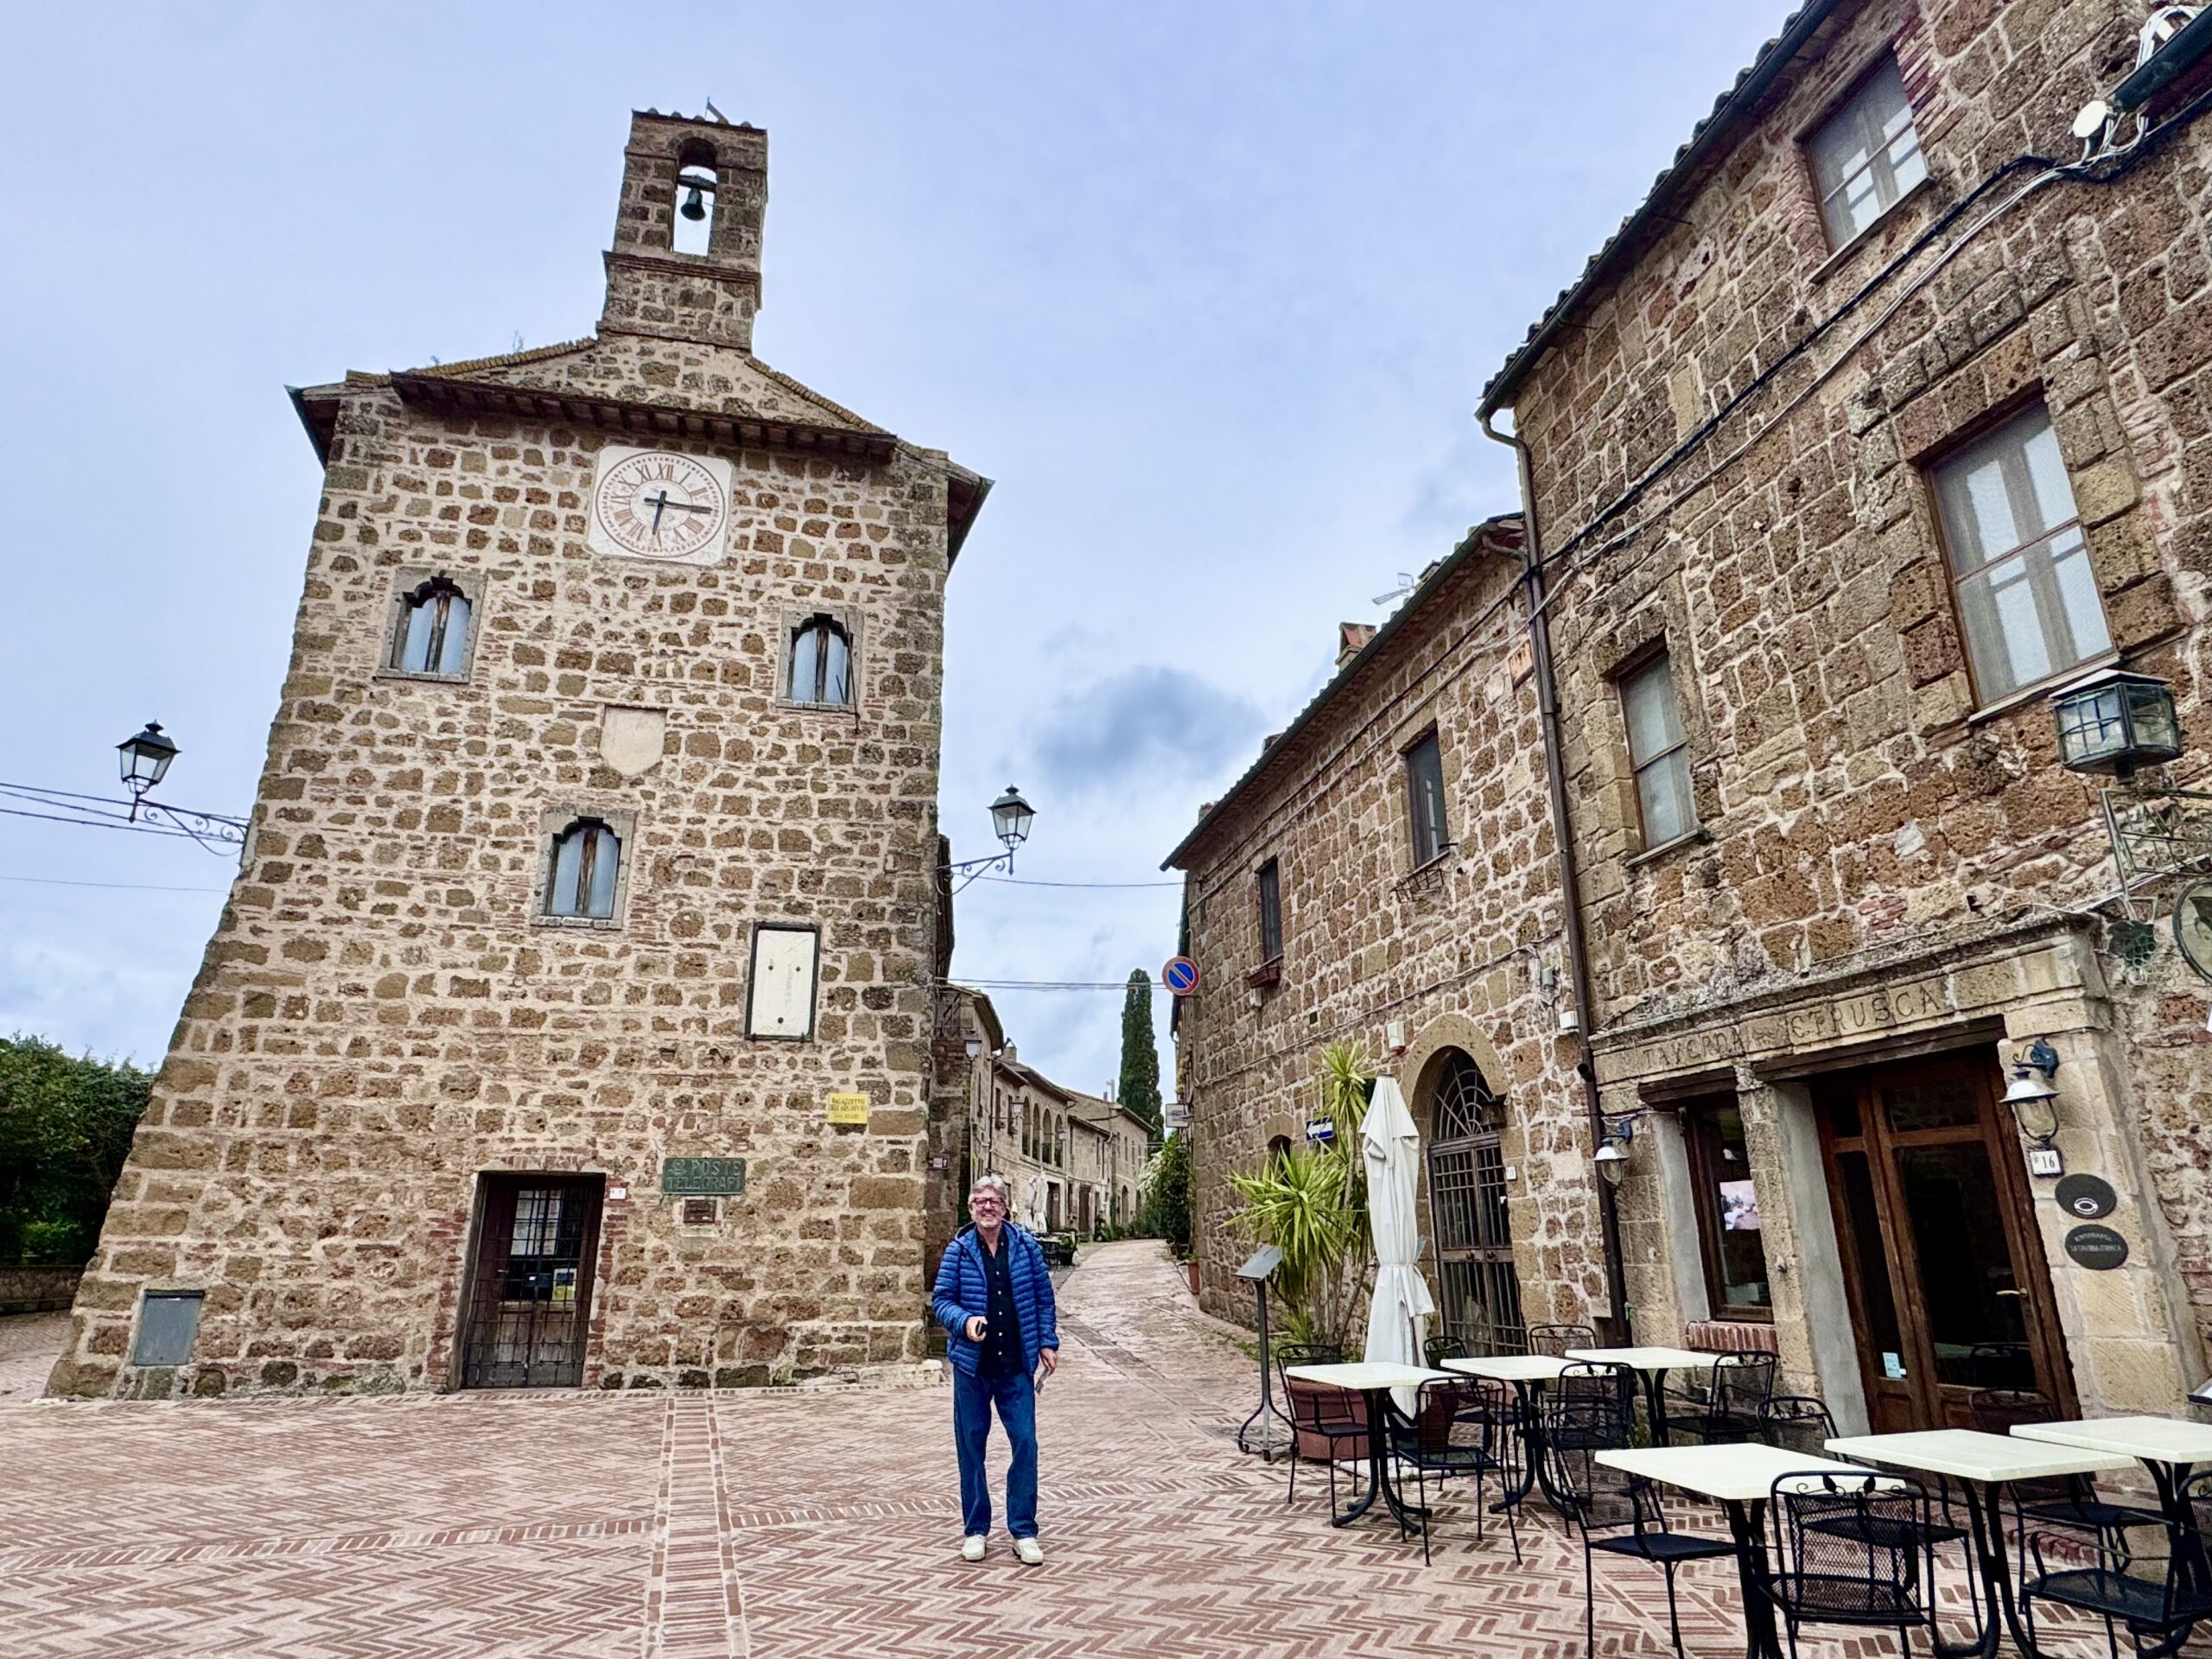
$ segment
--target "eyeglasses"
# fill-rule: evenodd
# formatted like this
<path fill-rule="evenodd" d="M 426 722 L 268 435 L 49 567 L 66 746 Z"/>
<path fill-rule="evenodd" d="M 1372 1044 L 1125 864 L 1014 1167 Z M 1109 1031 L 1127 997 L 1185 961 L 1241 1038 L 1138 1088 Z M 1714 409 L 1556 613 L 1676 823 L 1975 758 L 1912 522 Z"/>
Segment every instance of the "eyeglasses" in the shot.
<path fill-rule="evenodd" d="M 994 1196 L 978 1196 L 970 1198 L 969 1204 L 970 1208 L 1003 1208 L 1003 1201 Z"/>

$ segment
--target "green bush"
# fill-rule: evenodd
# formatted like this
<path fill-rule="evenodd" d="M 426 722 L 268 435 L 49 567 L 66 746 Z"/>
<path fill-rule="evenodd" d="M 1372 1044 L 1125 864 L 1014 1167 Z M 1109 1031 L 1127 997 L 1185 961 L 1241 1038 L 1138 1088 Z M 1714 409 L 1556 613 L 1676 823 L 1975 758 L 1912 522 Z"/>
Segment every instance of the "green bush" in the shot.
<path fill-rule="evenodd" d="M 1178 1259 L 1187 1258 L 1191 1250 L 1190 1184 L 1191 1163 L 1188 1129 L 1170 1135 L 1148 1160 L 1140 1184 L 1144 1232 L 1165 1239 Z"/>
<path fill-rule="evenodd" d="M 107 1206 L 149 1094 L 151 1077 L 132 1066 L 71 1057 L 52 1043 L 21 1035 L 0 1043 L 0 1264 L 84 1262 L 93 1251 Z"/>

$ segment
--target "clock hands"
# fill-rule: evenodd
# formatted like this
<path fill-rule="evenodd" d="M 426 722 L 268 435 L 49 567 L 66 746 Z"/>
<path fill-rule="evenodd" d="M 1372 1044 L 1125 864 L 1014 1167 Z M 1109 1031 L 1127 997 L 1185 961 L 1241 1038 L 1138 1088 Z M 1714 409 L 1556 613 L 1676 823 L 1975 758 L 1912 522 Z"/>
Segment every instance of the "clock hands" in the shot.
<path fill-rule="evenodd" d="M 691 513 L 708 512 L 713 511 L 709 505 L 671 500 L 664 486 L 658 496 L 641 498 L 641 505 L 651 505 L 654 510 L 650 532 L 654 540 L 658 540 L 661 519 L 664 512 L 671 510 Z"/>

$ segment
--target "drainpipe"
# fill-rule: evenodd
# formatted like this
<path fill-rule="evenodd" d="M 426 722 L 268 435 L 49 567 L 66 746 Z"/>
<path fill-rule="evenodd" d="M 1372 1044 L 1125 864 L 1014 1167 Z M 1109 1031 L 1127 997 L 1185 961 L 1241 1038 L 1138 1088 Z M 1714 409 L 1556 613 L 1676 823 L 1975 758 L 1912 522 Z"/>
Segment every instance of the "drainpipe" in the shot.
<path fill-rule="evenodd" d="M 1564 905 L 1564 933 L 1571 986 L 1578 1016 L 1578 1073 L 1582 1082 L 1592 1157 L 1604 1139 L 1604 1122 L 1592 1046 L 1592 1002 L 1586 943 L 1580 906 L 1578 871 L 1564 776 L 1560 712 L 1545 602 L 1546 589 L 1530 453 L 1517 434 L 1502 434 L 1492 424 L 1492 410 L 1478 416 L 1484 435 L 1515 450 L 1524 525 L 1523 581 L 1529 607 L 1529 623 L 1553 830 Z M 1593 1165 L 1608 1296 L 1613 1309 L 1614 1338 L 1622 1343 L 1630 1340 L 1624 1276 L 1614 1190 Z"/>

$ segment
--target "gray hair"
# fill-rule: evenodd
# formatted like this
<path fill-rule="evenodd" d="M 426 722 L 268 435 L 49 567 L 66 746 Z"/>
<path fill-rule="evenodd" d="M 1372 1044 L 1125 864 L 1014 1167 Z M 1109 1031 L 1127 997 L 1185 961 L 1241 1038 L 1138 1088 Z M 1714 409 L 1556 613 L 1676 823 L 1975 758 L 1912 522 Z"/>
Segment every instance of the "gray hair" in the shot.
<path fill-rule="evenodd" d="M 988 1189 L 996 1192 L 1003 1207 L 1011 1210 L 1011 1195 L 1010 1185 L 1003 1177 L 995 1173 L 988 1173 L 978 1176 L 972 1183 L 969 1194 L 971 1198 L 979 1192 Z"/>

